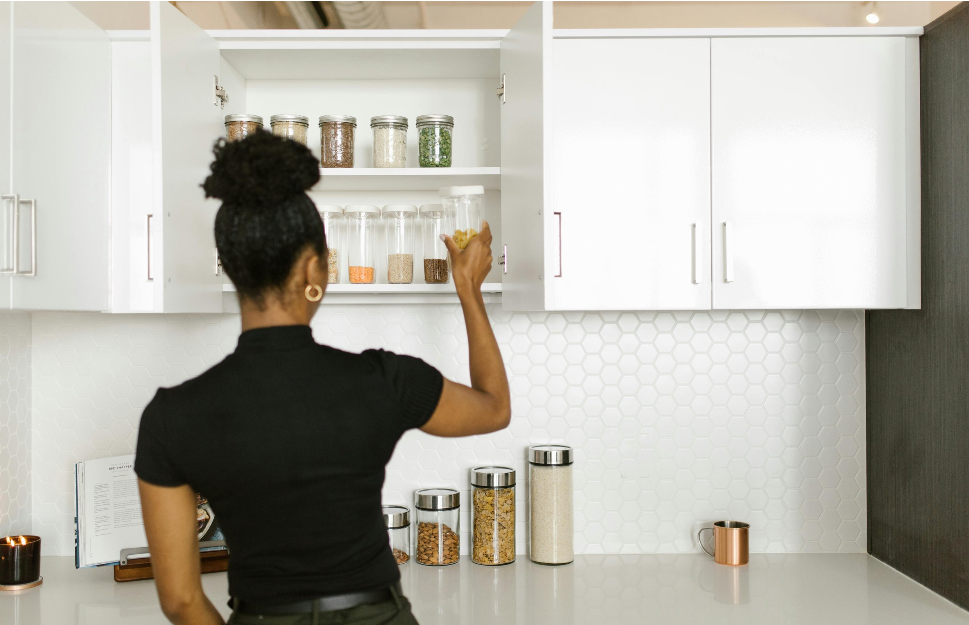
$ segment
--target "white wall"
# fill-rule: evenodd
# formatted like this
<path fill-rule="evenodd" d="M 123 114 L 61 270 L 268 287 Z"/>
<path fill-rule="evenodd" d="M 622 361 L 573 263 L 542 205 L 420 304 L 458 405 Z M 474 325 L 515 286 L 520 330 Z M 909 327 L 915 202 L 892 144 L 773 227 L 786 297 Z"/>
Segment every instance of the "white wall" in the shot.
<path fill-rule="evenodd" d="M 31 323 L 30 315 L 23 313 L 0 313 L 0 536 L 28 533 L 31 529 L 30 452 L 30 351 Z"/>
<path fill-rule="evenodd" d="M 866 551 L 864 329 L 861 311 L 505 314 L 492 306 L 492 319 L 511 380 L 514 416 L 510 429 L 493 435 L 462 439 L 437 439 L 416 431 L 403 437 L 388 468 L 384 501 L 410 504 L 416 488 L 448 484 L 468 491 L 468 469 L 479 464 L 510 464 L 519 470 L 518 540 L 524 550 L 527 491 L 524 452 L 528 444 L 563 441 L 575 447 L 576 548 L 579 553 L 691 552 L 696 523 L 726 518 L 751 522 L 751 550 L 779 552 L 816 551 Z M 132 453 L 141 411 L 159 385 L 176 384 L 214 364 L 235 347 L 240 324 L 236 315 L 184 316 L 37 313 L 33 315 L 33 529 L 44 537 L 46 554 L 73 554 L 72 464 L 77 460 Z M 456 304 L 428 306 L 325 306 L 313 324 L 316 340 L 354 351 L 378 346 L 420 356 L 456 380 L 467 381 L 467 345 L 462 317 Z M 470 525 L 464 506 L 462 545 Z"/>

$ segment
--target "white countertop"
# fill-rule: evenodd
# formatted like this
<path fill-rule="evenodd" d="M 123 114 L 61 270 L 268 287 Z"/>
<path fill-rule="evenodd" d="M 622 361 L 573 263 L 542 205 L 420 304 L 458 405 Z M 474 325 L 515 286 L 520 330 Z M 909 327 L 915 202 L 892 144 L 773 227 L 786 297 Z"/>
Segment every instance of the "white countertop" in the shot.
<path fill-rule="evenodd" d="M 536 565 L 523 558 L 511 565 L 493 568 L 474 565 L 465 557 L 459 565 L 439 568 L 419 566 L 412 562 L 402 566 L 403 586 L 422 625 L 498 624 L 559 625 L 602 625 L 621 623 L 701 624 L 706 623 L 891 625 L 969 623 L 969 614 L 882 563 L 864 554 L 753 554 L 749 566 L 734 568 L 717 565 L 705 556 L 679 555 L 579 556 L 572 565 L 549 567 Z M 162 625 L 167 623 L 159 609 L 153 581 L 114 584 L 111 568 L 75 570 L 72 557 L 43 557 L 44 584 L 36 589 L 0 595 L 0 622 L 4 625 Z M 226 574 L 203 575 L 205 591 L 224 615 L 228 616 Z"/>

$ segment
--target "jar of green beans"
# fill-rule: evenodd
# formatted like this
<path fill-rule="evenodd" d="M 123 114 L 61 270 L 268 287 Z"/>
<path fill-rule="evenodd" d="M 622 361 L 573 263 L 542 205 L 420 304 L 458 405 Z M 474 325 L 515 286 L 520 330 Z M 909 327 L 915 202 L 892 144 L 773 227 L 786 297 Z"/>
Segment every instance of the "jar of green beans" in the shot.
<path fill-rule="evenodd" d="M 416 121 L 419 137 L 419 167 L 451 167 L 452 157 L 453 116 L 436 114 L 418 116 Z"/>

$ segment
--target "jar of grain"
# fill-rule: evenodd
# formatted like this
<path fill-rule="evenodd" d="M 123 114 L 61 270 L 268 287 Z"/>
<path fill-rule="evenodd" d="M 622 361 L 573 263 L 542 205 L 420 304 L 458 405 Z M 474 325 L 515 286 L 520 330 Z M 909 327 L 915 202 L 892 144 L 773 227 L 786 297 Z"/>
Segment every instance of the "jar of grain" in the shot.
<path fill-rule="evenodd" d="M 447 248 L 439 236 L 443 234 L 450 234 L 446 220 L 443 205 L 439 204 L 421 205 L 420 211 L 423 245 L 423 267 L 425 284 L 440 284 L 449 282 L 449 269 Z"/>
<path fill-rule="evenodd" d="M 401 565 L 409 561 L 411 552 L 410 527 L 410 518 L 409 509 L 403 506 L 382 506 L 383 518 L 387 528 L 390 545 L 397 564 Z"/>
<path fill-rule="evenodd" d="M 388 115 L 371 117 L 370 125 L 373 131 L 373 167 L 378 168 L 404 168 L 406 163 L 406 150 L 408 123 L 407 117 Z"/>
<path fill-rule="evenodd" d="M 321 165 L 325 168 L 352 168 L 354 164 L 354 136 L 356 124 L 356 118 L 352 116 L 340 115 L 324 115 L 319 118 L 319 125 L 321 133 Z"/>
<path fill-rule="evenodd" d="M 327 278 L 328 284 L 336 284 L 340 282 L 340 276 L 341 268 L 340 255 L 344 249 L 345 229 L 344 209 L 336 205 L 319 205 L 317 208 L 323 222 L 327 247 Z"/>
<path fill-rule="evenodd" d="M 560 445 L 538 445 L 529 447 L 528 457 L 529 461 L 530 558 L 535 562 L 545 564 L 565 564 L 574 561 L 573 538 L 573 518 L 572 473 L 573 451 L 571 447 Z"/>
<path fill-rule="evenodd" d="M 307 134 L 309 119 L 303 115 L 281 114 L 276 115 L 272 115 L 270 121 L 272 133 L 278 136 L 282 136 L 298 142 L 305 146 L 307 142 Z"/>
<path fill-rule="evenodd" d="M 472 561 L 477 564 L 488 565 L 499 565 L 514 562 L 516 557 L 515 534 L 515 470 L 507 467 L 487 466 L 472 469 L 471 476 L 473 507 L 472 512 Z"/>
<path fill-rule="evenodd" d="M 415 502 L 417 522 L 417 538 L 416 559 L 419 564 L 438 566 L 458 563 L 460 550 L 459 532 L 460 493 L 456 490 L 447 488 L 421 489 L 415 493 Z"/>
<path fill-rule="evenodd" d="M 257 131 L 265 129 L 263 119 L 260 115 L 246 114 L 232 114 L 225 116 L 224 121 L 226 132 L 226 139 L 231 142 L 243 139 Z"/>
<path fill-rule="evenodd" d="M 379 208 L 371 205 L 347 205 L 344 211 L 346 223 L 348 245 L 347 254 L 348 275 L 350 284 L 373 284 L 375 280 L 375 249 L 376 229 L 380 216 Z"/>
<path fill-rule="evenodd" d="M 435 114 L 418 116 L 416 122 L 419 138 L 419 167 L 451 167 L 452 161 L 452 142 L 454 121 L 452 116 Z"/>
<path fill-rule="evenodd" d="M 388 254 L 388 274 L 387 283 L 392 284 L 409 284 L 413 282 L 415 247 L 418 210 L 415 205 L 389 205 L 384 207 L 382 212 L 385 225 L 385 238 Z"/>
<path fill-rule="evenodd" d="M 474 185 L 472 186 L 462 186 L 444 187 L 439 190 L 444 208 L 449 220 L 449 231 L 459 249 L 465 249 L 469 242 L 480 232 L 482 219 L 481 214 L 481 204 L 484 193 L 484 186 Z"/>

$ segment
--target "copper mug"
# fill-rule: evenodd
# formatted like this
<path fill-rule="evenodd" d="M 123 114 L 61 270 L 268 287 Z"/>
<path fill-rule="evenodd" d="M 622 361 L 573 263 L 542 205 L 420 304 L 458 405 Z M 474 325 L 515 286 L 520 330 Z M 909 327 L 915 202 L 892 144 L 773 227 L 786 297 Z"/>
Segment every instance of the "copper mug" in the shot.
<path fill-rule="evenodd" d="M 703 551 L 714 558 L 716 563 L 733 566 L 746 565 L 749 561 L 749 524 L 735 521 L 719 521 L 714 523 L 712 528 L 701 528 L 697 534 L 697 541 Z M 710 553 L 702 543 L 701 538 L 703 531 L 712 531 L 714 538 L 714 552 Z"/>

